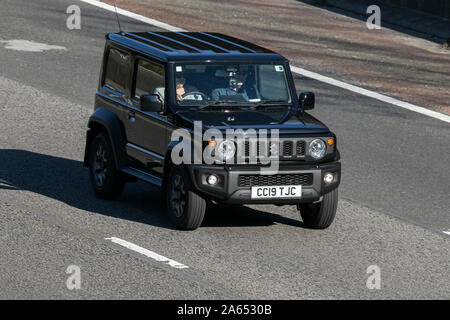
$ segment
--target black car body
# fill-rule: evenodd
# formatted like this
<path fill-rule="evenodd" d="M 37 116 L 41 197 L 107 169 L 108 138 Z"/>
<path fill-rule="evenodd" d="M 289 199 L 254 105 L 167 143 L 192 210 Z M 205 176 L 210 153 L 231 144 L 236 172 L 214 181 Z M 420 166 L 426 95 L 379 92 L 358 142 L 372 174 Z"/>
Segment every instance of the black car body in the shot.
<path fill-rule="evenodd" d="M 177 201 L 185 206 L 176 215 L 169 214 L 179 229 L 194 229 L 200 225 L 207 203 L 222 204 L 235 204 L 264 203 L 297 205 L 306 224 L 318 228 L 325 228 L 332 222 L 336 210 L 338 186 L 340 182 L 340 164 L 335 135 L 321 122 L 305 111 L 314 107 L 314 94 L 305 92 L 298 97 L 287 59 L 276 53 L 250 43 L 220 34 L 204 33 L 188 33 L 142 32 L 137 33 L 117 33 L 106 35 L 105 50 L 95 102 L 95 110 L 89 120 L 84 165 L 91 167 L 91 178 L 96 195 L 105 198 L 114 198 L 120 195 L 125 181 L 141 180 L 163 188 L 170 213 L 172 209 L 170 201 L 188 192 L 187 199 Z M 213 128 L 224 133 L 228 130 L 277 130 L 279 137 L 277 164 L 279 168 L 275 174 L 261 174 L 261 168 L 265 166 L 257 161 L 252 163 L 192 163 L 177 165 L 171 159 L 171 152 L 178 142 L 172 139 L 172 132 L 181 128 L 194 135 L 194 121 L 201 121 L 201 133 Z M 241 69 L 247 79 L 259 77 L 258 84 L 238 89 L 245 93 L 245 101 L 212 101 L 211 97 L 218 89 L 212 88 L 214 81 L 231 82 Z M 301 185 L 301 196 L 294 198 L 253 198 L 251 192 L 255 186 L 269 186 Z M 193 89 L 191 99 L 179 98 L 177 72 L 184 72 L 181 80 L 186 81 L 191 75 L 206 78 L 193 84 L 203 87 Z M 323 156 L 319 159 L 312 158 L 309 144 L 318 139 L 327 144 Z M 284 100 L 281 104 L 275 100 L 265 99 L 261 92 L 270 97 L 272 89 L 282 92 Z M 272 87 L 271 75 L 286 84 Z M 208 184 L 209 175 L 216 175 L 217 181 L 215 185 Z M 182 188 L 178 190 L 175 183 L 182 178 Z M 271 192 L 263 188 L 257 192 Z M 248 153 L 248 143 L 243 150 Z"/>

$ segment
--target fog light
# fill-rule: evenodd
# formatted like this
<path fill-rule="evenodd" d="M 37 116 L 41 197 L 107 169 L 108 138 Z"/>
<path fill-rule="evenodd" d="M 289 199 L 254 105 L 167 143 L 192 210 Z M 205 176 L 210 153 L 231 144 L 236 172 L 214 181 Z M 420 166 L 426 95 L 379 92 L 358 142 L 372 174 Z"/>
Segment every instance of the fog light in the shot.
<path fill-rule="evenodd" d="M 329 173 L 328 173 L 324 175 L 323 181 L 327 184 L 329 184 L 333 182 L 334 181 L 334 177 L 333 174 Z"/>
<path fill-rule="evenodd" d="M 216 185 L 219 181 L 219 177 L 217 175 L 213 174 L 212 174 L 207 177 L 207 183 L 210 185 Z"/>

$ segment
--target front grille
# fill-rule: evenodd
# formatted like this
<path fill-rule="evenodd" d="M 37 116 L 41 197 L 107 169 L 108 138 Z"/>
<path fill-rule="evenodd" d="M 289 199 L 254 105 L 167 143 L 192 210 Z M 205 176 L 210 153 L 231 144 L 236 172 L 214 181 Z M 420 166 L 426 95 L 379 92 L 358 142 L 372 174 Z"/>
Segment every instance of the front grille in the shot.
<path fill-rule="evenodd" d="M 243 175 L 239 175 L 238 180 L 238 187 L 264 186 L 268 186 L 291 185 L 312 185 L 313 181 L 313 173 L 306 173 L 304 174 L 283 174 L 267 175 L 247 174 Z"/>
<path fill-rule="evenodd" d="M 288 140 L 282 139 L 279 144 L 279 155 L 280 159 L 293 159 L 305 156 L 305 140 Z M 243 154 L 245 158 L 249 158 L 252 152 L 254 157 L 258 158 L 262 157 L 264 158 L 269 156 L 273 156 L 269 151 L 266 141 L 260 141 L 256 142 L 256 139 L 253 143 L 257 143 L 255 151 L 254 146 L 250 147 L 250 141 L 245 139 L 243 147 Z"/>
<path fill-rule="evenodd" d="M 252 156 L 257 157 L 266 157 L 268 156 L 267 151 L 267 143 L 262 141 L 258 141 L 258 143 L 256 140 L 251 142 L 254 144 L 256 143 L 256 154 Z M 250 146 L 250 142 L 251 141 L 247 140 L 244 143 L 244 156 L 248 158 L 249 156 L 250 158 L 250 152 L 254 153 L 255 151 L 254 147 L 253 145 L 251 149 Z"/>

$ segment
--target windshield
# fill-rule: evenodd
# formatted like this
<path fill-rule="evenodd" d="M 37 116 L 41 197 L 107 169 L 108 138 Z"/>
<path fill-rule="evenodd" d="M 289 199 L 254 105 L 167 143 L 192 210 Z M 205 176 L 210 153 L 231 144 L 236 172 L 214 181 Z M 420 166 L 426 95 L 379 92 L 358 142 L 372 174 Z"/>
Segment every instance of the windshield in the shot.
<path fill-rule="evenodd" d="M 267 108 L 274 105 L 283 105 L 286 109 L 286 105 L 291 103 L 291 99 L 284 66 L 281 64 L 275 64 L 263 63 L 259 64 L 237 63 L 228 64 L 197 63 L 195 64 L 175 64 L 176 100 L 178 105 L 200 106 L 201 109 L 210 110 L 218 109 L 225 106 L 231 106 Z"/>

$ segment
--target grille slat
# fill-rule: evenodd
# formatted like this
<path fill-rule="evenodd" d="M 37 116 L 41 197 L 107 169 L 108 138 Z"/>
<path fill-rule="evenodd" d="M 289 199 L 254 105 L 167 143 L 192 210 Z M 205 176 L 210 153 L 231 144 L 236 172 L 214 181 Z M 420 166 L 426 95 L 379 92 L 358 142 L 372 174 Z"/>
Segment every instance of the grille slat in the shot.
<path fill-rule="evenodd" d="M 283 151 L 281 156 L 284 157 L 291 157 L 293 154 L 293 142 L 289 140 L 283 142 Z"/>
<path fill-rule="evenodd" d="M 265 142 L 261 142 L 261 141 L 257 143 L 258 156 L 266 157 L 268 156 L 267 149 L 267 143 Z"/>
<path fill-rule="evenodd" d="M 297 157 L 302 156 L 306 155 L 305 154 L 305 141 L 297 141 L 296 148 L 296 155 Z"/>
<path fill-rule="evenodd" d="M 265 175 L 256 175 L 251 174 L 247 175 L 239 175 L 238 180 L 238 187 L 265 186 L 291 185 L 312 185 L 313 181 L 313 173 L 306 173 L 304 174 L 287 174 Z"/>

